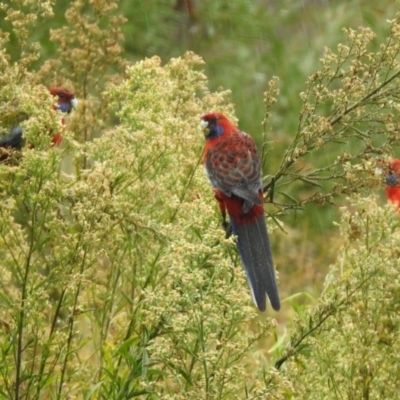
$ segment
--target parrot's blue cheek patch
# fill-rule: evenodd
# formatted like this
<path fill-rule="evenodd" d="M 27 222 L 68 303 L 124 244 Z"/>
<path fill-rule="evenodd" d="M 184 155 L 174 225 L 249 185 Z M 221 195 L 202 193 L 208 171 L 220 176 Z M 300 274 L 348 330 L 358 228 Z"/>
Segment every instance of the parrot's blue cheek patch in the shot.
<path fill-rule="evenodd" d="M 224 132 L 224 130 L 223 126 L 217 125 L 210 127 L 210 132 L 208 136 L 208 138 L 212 138 L 212 139 L 220 137 Z"/>
<path fill-rule="evenodd" d="M 398 184 L 399 180 L 399 178 L 397 174 L 392 173 L 386 177 L 386 184 L 389 186 L 396 186 Z"/>
<path fill-rule="evenodd" d="M 72 107 L 69 104 L 65 103 L 58 103 L 57 105 L 57 109 L 64 113 L 68 113 L 70 112 Z"/>
<path fill-rule="evenodd" d="M 224 128 L 221 126 L 216 126 L 215 129 L 217 133 L 218 136 L 222 135 L 224 131 Z"/>

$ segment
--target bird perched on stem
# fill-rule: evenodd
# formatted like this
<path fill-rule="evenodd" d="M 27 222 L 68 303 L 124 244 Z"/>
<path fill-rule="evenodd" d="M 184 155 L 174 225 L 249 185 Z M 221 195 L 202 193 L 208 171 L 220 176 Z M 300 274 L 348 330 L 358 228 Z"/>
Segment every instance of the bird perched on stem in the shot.
<path fill-rule="evenodd" d="M 244 267 L 254 303 L 263 312 L 266 308 L 266 298 L 268 297 L 273 308 L 278 311 L 280 307 L 280 303 L 269 239 L 264 214 L 260 158 L 254 141 L 252 137 L 241 131 L 230 122 L 224 114 L 217 112 L 211 112 L 201 116 L 201 127 L 204 132 L 206 143 L 204 153 L 204 163 L 208 177 L 214 189 L 215 197 L 219 204 L 224 221 L 228 212 L 232 230 L 237 238 L 237 246 Z"/>
<path fill-rule="evenodd" d="M 23 147 L 24 143 L 23 130 L 21 126 L 17 125 L 12 127 L 9 133 L 0 139 L 0 149 L 4 149 L 0 155 L 0 161 L 5 161 L 12 155 L 6 150 L 19 150 Z M 77 104 L 77 100 L 74 95 L 75 94 L 64 88 L 58 87 L 53 87 L 48 90 L 52 96 L 57 97 L 57 102 L 53 105 L 53 109 L 61 111 L 64 114 L 69 114 Z M 62 137 L 60 131 L 53 135 L 52 143 L 57 146 L 61 144 Z M 60 123 L 65 124 L 65 120 L 63 117 Z"/>

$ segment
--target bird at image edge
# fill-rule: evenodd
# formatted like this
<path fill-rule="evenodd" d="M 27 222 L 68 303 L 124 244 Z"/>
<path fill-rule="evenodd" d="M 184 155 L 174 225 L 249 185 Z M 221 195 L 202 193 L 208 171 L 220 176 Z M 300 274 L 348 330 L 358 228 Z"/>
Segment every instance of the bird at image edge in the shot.
<path fill-rule="evenodd" d="M 378 163 L 378 167 L 376 170 L 376 174 L 380 176 L 384 174 L 384 180 L 386 185 L 385 192 L 387 199 L 393 204 L 400 208 L 400 159 L 392 159 L 389 163 L 379 160 Z"/>
<path fill-rule="evenodd" d="M 214 189 L 215 197 L 219 204 L 222 215 L 225 221 L 227 211 L 229 217 L 232 230 L 236 236 L 237 246 L 254 302 L 261 312 L 266 310 L 266 302 L 267 296 L 274 310 L 279 311 L 280 303 L 271 249 L 264 215 L 262 183 L 260 158 L 253 138 L 240 130 L 231 123 L 226 116 L 218 112 L 211 112 L 201 116 L 201 127 L 204 133 L 206 141 L 204 153 L 204 163 L 208 177 Z"/>

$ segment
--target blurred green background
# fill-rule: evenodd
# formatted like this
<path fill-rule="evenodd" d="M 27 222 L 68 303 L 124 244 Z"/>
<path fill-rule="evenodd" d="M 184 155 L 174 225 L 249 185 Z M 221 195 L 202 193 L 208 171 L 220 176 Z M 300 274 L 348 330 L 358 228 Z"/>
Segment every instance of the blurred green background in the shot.
<path fill-rule="evenodd" d="M 272 111 L 267 138 L 270 147 L 265 173 L 272 174 L 277 168 L 288 145 L 296 132 L 301 104 L 299 93 L 305 89 L 307 77 L 320 68 L 319 59 L 323 56 L 325 46 L 335 49 L 345 38 L 342 31 L 343 27 L 369 26 L 377 35 L 376 44 L 384 40 L 388 27 L 386 20 L 393 19 L 399 7 L 394 0 L 371 1 L 327 0 L 147 0 L 122 0 L 116 13 L 121 13 L 128 19 L 123 29 L 125 36 L 125 59 L 134 62 L 157 54 L 165 62 L 190 50 L 202 56 L 205 62 L 205 72 L 210 81 L 210 89 L 215 90 L 219 88 L 230 89 L 241 129 L 253 135 L 261 146 L 263 130 L 262 123 L 264 116 L 263 94 L 267 88 L 268 80 L 275 76 L 280 78 L 280 96 Z M 335 258 L 340 239 L 333 223 L 338 217 L 338 207 L 310 205 L 303 210 L 281 216 L 286 232 L 275 232 L 273 241 L 274 251 L 284 296 L 305 290 L 315 295 L 320 292 L 321 283 L 330 264 Z M 32 41 L 39 40 L 42 47 L 42 58 L 37 64 L 38 69 L 44 60 L 55 56 L 57 48 L 49 39 L 49 29 L 60 28 L 65 22 L 65 13 L 71 1 L 57 0 L 55 10 L 55 18 L 38 25 Z M 300 198 L 314 188 L 296 187 L 291 189 L 291 195 Z M 12 37 L 8 50 L 16 61 L 19 56 L 17 41 Z M 0 12 L 0 24 L 7 30 L 7 24 Z M 320 160 L 311 160 L 306 161 L 317 166 Z"/>

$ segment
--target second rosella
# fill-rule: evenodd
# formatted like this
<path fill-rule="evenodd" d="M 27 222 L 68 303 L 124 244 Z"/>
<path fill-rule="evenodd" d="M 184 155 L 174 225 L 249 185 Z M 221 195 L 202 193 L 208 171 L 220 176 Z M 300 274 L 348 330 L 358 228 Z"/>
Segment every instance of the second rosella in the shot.
<path fill-rule="evenodd" d="M 204 154 L 204 161 L 207 174 L 215 193 L 215 197 L 219 203 L 221 212 L 225 221 L 226 211 L 229 216 L 232 229 L 237 238 L 237 245 L 254 302 L 261 311 L 265 311 L 267 296 L 275 310 L 280 310 L 280 303 L 269 239 L 264 215 L 262 183 L 260 158 L 254 140 L 235 126 L 222 113 L 213 112 L 202 115 L 201 126 L 204 132 L 206 143 Z"/>
<path fill-rule="evenodd" d="M 386 187 L 385 190 L 386 196 L 390 202 L 400 208 L 400 159 L 394 159 L 388 163 L 383 161 L 379 161 L 378 164 L 379 165 L 376 171 L 377 175 L 381 175 L 384 174 Z"/>
<path fill-rule="evenodd" d="M 64 88 L 58 87 L 52 87 L 49 91 L 52 96 L 57 97 L 57 101 L 55 105 L 54 103 L 53 109 L 58 110 L 63 114 L 67 114 L 71 112 L 73 108 L 77 106 L 77 101 L 74 94 L 68 90 Z M 0 148 L 8 149 L 19 150 L 23 147 L 24 143 L 23 131 L 20 125 L 12 127 L 9 133 L 1 138 L 0 139 Z M 61 133 L 59 132 L 53 135 L 52 141 L 55 145 L 59 145 L 61 142 Z M 7 158 L 7 153 L 2 154 L 4 155 L 0 155 L 0 160 L 2 161 Z M 65 122 L 63 117 L 61 121 L 63 126 Z"/>

